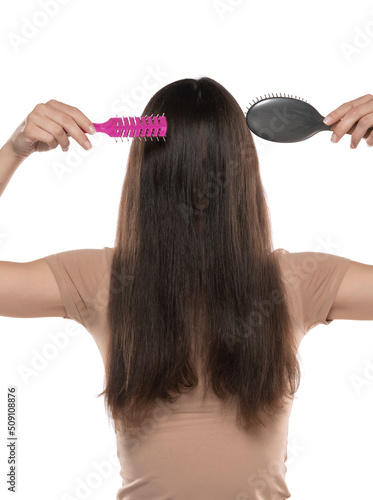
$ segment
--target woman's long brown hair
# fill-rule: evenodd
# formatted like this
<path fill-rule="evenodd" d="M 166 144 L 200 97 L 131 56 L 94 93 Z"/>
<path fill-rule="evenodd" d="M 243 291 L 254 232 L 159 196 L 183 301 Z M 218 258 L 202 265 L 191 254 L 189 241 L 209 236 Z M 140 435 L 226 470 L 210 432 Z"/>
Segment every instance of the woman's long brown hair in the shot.
<path fill-rule="evenodd" d="M 134 140 L 130 149 L 119 209 L 111 273 L 108 315 L 110 336 L 105 373 L 105 405 L 111 417 L 126 435 L 140 425 L 158 401 L 172 403 L 180 394 L 194 389 L 201 382 L 195 361 L 202 361 L 205 395 L 211 390 L 223 401 L 234 400 L 237 408 L 237 424 L 247 430 L 254 431 L 284 409 L 285 397 L 291 398 L 300 385 L 300 368 L 297 357 L 297 346 L 287 305 L 286 292 L 277 259 L 273 252 L 270 218 L 260 174 L 256 149 L 243 112 L 234 97 L 221 85 L 211 78 L 178 80 L 159 90 L 149 101 L 142 115 L 165 114 L 168 122 L 167 140 Z"/>

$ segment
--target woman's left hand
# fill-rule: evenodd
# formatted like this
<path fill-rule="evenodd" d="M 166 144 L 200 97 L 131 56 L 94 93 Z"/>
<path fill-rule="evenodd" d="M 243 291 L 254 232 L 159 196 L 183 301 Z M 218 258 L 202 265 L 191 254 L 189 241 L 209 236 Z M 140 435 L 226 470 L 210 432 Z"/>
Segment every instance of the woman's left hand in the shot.
<path fill-rule="evenodd" d="M 333 131 L 332 142 L 338 142 L 346 133 L 351 134 L 351 148 L 356 148 L 362 138 L 366 139 L 367 146 L 373 146 L 373 97 L 370 93 L 361 97 L 343 104 L 330 113 L 325 117 L 324 121 L 327 125 L 332 125 L 331 130 Z M 329 116 L 331 121 L 325 121 Z"/>

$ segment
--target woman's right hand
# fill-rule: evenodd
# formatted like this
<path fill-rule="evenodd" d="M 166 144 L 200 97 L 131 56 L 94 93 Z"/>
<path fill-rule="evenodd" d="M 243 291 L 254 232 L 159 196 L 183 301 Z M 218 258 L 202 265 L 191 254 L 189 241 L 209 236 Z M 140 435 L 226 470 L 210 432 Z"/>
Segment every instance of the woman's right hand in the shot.
<path fill-rule="evenodd" d="M 35 151 L 40 152 L 48 151 L 55 148 L 60 144 L 62 151 L 67 151 L 69 147 L 69 140 L 68 135 L 74 138 L 85 150 L 89 150 L 92 146 L 84 131 L 91 134 L 96 132 L 92 122 L 78 109 L 55 100 L 51 100 L 46 103 L 36 105 L 34 109 L 16 129 L 8 141 L 15 155 L 23 160 Z"/>

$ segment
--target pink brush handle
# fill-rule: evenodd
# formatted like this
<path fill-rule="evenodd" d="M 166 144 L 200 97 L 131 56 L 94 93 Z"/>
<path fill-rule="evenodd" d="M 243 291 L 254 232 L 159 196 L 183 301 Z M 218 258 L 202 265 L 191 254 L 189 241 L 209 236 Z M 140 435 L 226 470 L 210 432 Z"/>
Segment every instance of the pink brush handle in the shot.
<path fill-rule="evenodd" d="M 112 118 L 103 123 L 93 123 L 97 131 L 100 132 L 105 133 L 112 137 L 160 137 L 166 136 L 167 130 L 167 121 L 165 116 L 155 117 L 146 116 L 148 117 L 122 117 Z"/>

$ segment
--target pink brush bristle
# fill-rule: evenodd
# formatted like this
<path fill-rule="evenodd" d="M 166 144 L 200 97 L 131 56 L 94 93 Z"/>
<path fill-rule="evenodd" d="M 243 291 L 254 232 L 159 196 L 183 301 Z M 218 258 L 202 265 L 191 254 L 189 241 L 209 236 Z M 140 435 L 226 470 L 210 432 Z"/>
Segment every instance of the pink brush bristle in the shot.
<path fill-rule="evenodd" d="M 151 142 L 155 137 L 159 142 L 159 137 L 163 137 L 164 141 L 167 133 L 167 122 L 166 117 L 164 115 L 137 117 L 122 117 L 110 118 L 106 123 L 93 123 L 97 132 L 105 133 L 111 137 L 117 138 L 121 138 L 122 142 L 124 137 L 144 139 L 150 138 Z"/>

